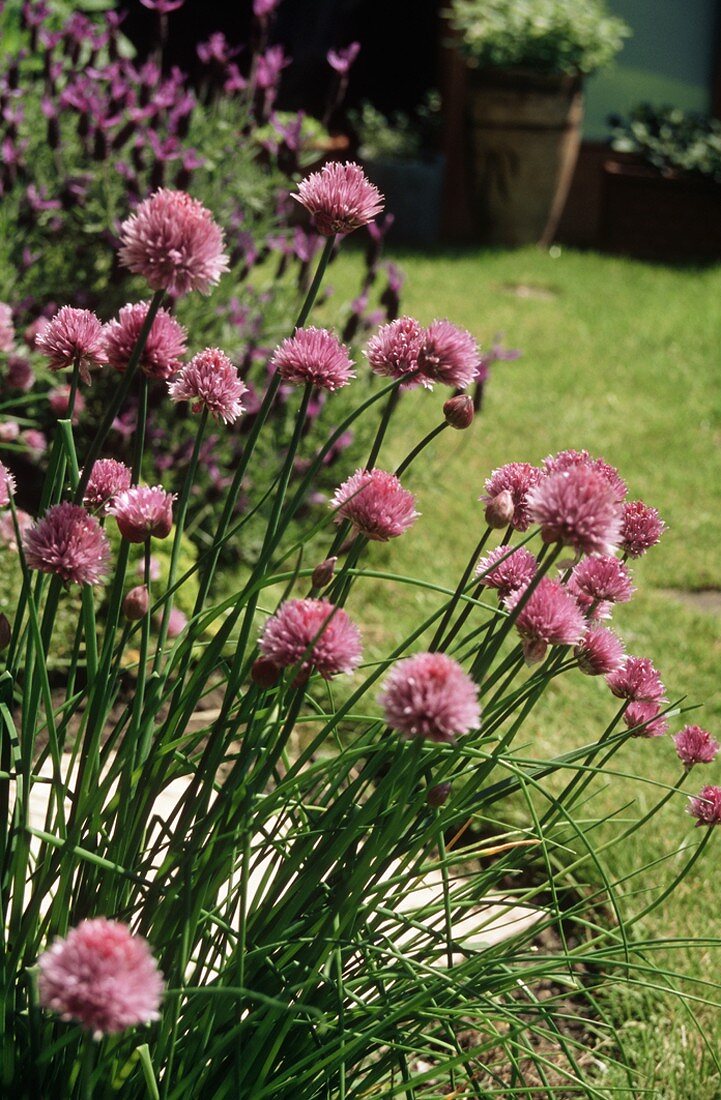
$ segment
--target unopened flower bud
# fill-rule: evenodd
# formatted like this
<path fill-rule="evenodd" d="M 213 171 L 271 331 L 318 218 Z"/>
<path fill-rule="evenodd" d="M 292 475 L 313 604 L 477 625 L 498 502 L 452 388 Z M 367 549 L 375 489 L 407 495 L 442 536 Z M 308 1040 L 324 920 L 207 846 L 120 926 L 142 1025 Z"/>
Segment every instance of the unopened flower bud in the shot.
<path fill-rule="evenodd" d="M 432 787 L 427 790 L 426 799 L 428 805 L 435 808 L 442 806 L 446 801 L 452 789 L 452 784 L 449 782 L 445 782 Z"/>
<path fill-rule="evenodd" d="M 547 651 L 547 643 L 539 639 L 525 640 L 522 645 L 524 660 L 527 665 L 537 664 L 543 660 Z"/>
<path fill-rule="evenodd" d="M 123 601 L 123 613 L 126 619 L 131 622 L 135 622 L 144 618 L 148 611 L 149 605 L 149 593 L 146 585 L 140 585 L 129 590 L 126 595 Z"/>
<path fill-rule="evenodd" d="M 12 631 L 10 623 L 7 617 L 4 613 L 0 613 L 0 651 L 5 649 L 10 643 L 12 635 Z"/>
<path fill-rule="evenodd" d="M 489 501 L 485 510 L 485 518 L 489 527 L 496 529 L 502 529 L 509 525 L 513 519 L 515 510 L 513 498 L 509 490 L 503 490 Z"/>
<path fill-rule="evenodd" d="M 251 678 L 254 683 L 262 688 L 269 688 L 275 685 L 279 681 L 281 669 L 270 659 L 261 655 L 254 663 L 251 670 Z"/>
<path fill-rule="evenodd" d="M 313 588 L 320 590 L 326 587 L 330 583 L 333 578 L 337 561 L 337 556 L 332 556 L 320 563 L 314 568 L 311 579 Z"/>
<path fill-rule="evenodd" d="M 471 396 L 467 394 L 460 394 L 446 400 L 443 406 L 443 412 L 447 423 L 453 428 L 459 430 L 463 430 L 469 427 L 473 421 L 474 417 L 474 411 L 473 400 Z"/>

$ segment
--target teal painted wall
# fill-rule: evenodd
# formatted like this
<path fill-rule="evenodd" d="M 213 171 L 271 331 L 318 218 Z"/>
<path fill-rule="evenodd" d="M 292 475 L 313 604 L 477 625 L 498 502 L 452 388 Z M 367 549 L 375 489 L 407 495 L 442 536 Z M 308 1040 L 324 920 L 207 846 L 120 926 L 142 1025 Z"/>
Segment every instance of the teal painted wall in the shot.
<path fill-rule="evenodd" d="M 628 22 L 634 33 L 626 42 L 614 66 L 590 79 L 587 84 L 586 115 L 584 136 L 589 139 L 599 139 L 608 136 L 607 116 L 612 113 L 624 114 L 642 100 L 658 105 L 668 104 L 690 110 L 709 111 L 717 35 L 717 22 L 721 16 L 717 0 L 608 0 L 608 7 Z"/>

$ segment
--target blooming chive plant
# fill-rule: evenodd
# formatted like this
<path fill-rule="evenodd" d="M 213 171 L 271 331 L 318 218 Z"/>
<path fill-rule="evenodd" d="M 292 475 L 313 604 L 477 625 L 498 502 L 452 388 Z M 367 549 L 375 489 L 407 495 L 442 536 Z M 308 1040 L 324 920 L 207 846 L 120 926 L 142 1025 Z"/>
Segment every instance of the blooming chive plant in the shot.
<path fill-rule="evenodd" d="M 203 294 L 223 277 L 232 242 L 197 198 L 165 188 L 146 196 L 122 228 L 119 258 L 147 283 L 148 299 L 126 305 L 106 324 L 80 310 L 60 311 L 36 338 L 52 369 L 70 373 L 40 504 L 33 518 L 17 507 L 22 479 L 0 463 L 0 543 L 21 579 L 12 615 L 0 616 L 0 795 L 6 1058 L 3 1083 L 8 1095 L 243 1098 L 480 1095 L 533 1091 L 536 1071 L 550 1065 L 570 1089 L 596 1095 L 592 1066 L 566 1022 L 597 1012 L 603 990 L 646 974 L 652 941 L 627 933 L 689 872 L 721 819 L 721 788 L 707 783 L 687 805 L 701 832 L 658 895 L 623 890 L 604 871 L 604 848 L 626 841 L 678 792 L 689 771 L 712 767 L 720 746 L 710 730 L 679 722 L 680 709 L 648 655 L 627 654 L 623 638 L 604 623 L 634 594 L 633 561 L 657 543 L 665 526 L 654 508 L 632 500 L 618 472 L 603 460 L 576 450 L 487 472 L 469 467 L 481 492 L 462 577 L 409 578 L 393 567 L 397 544 L 444 520 L 425 505 L 416 474 L 444 430 L 473 430 L 472 395 L 482 354 L 471 334 L 445 319 L 397 318 L 375 332 L 356 368 L 340 335 L 312 323 L 322 277 L 341 235 L 378 217 L 383 199 L 355 164 L 315 172 L 294 196 L 327 238 L 295 323 L 268 354 L 270 386 L 255 407 L 231 357 L 176 321 L 171 296 Z M 599 845 L 589 800 L 596 775 L 612 784 L 616 753 L 632 752 L 635 769 L 650 781 L 668 729 L 684 772 L 630 825 L 628 807 L 612 838 Z M 245 424 L 243 446 L 202 554 L 188 563 L 184 551 L 210 420 L 218 433 Z M 581 729 L 560 755 L 545 756 L 535 707 L 559 676 L 578 692 L 591 683 L 606 700 L 608 726 Z M 147 398 L 151 379 L 165 402 L 187 405 L 188 446 L 179 490 L 142 482 L 143 460 L 152 440 Z M 310 534 L 299 522 L 310 488 L 339 439 L 365 417 L 375 426 L 365 462 L 341 483 Z M 400 389 L 411 387 L 438 409 L 438 425 L 393 469 L 385 452 Z M 387 590 L 388 612 L 423 588 L 433 604 L 409 636 L 392 641 L 368 626 L 367 580 Z M 80 449 L 72 417 L 80 381 L 90 394 L 104 372 L 112 384 L 94 436 Z M 313 403 L 349 394 L 370 380 L 317 448 L 305 433 Z M 292 425 L 289 444 L 258 460 L 272 404 L 283 385 Z M 248 566 L 227 588 L 220 555 L 226 544 L 245 540 L 253 511 L 263 516 L 262 538 L 249 541 Z M 131 401 L 138 411 L 127 464 L 113 455 L 114 433 Z M 74 623 L 60 682 L 48 672 L 63 617 Z M 254 466 L 254 494 L 240 515 L 237 503 Z M 264 26 L 274 7 L 256 5 Z M 584 984 L 591 967 L 602 990 Z M 193 608 L 176 606 L 191 588 Z"/>

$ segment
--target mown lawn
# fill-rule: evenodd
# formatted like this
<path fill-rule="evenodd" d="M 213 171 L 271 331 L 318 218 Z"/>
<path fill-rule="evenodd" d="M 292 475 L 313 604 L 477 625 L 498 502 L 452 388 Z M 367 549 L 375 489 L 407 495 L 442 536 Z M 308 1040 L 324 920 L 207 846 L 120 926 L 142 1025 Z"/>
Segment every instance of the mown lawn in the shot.
<path fill-rule="evenodd" d="M 634 568 L 639 594 L 614 618 L 631 652 L 651 656 L 662 672 L 670 697 L 703 706 L 691 717 L 721 737 L 721 600 L 714 611 L 681 597 L 721 587 L 720 543 L 721 405 L 719 350 L 721 331 L 721 269 L 673 269 L 564 250 L 555 257 L 533 249 L 514 252 L 444 251 L 428 255 L 393 255 L 407 274 L 402 308 L 425 322 L 442 315 L 470 328 L 486 347 L 501 332 L 507 345 L 523 349 L 522 359 L 494 367 L 482 415 L 468 433 L 446 431 L 413 467 L 406 483 L 417 493 L 423 520 L 396 545 L 372 547 L 372 563 L 452 586 L 478 538 L 483 516 L 477 500 L 489 470 L 512 459 L 536 462 L 559 448 L 586 448 L 620 467 L 632 493 L 657 507 L 670 527 L 661 544 Z M 712 1100 L 721 1094 L 721 1078 L 688 1013 L 696 1014 L 714 1052 L 721 1038 L 720 1010 L 694 1001 L 663 1000 L 641 989 L 620 1009 L 627 1051 L 640 1069 L 639 1092 L 629 1093 L 626 1080 L 601 1077 L 610 1095 L 648 1095 L 665 1100 Z M 614 709 L 604 685 L 574 673 L 551 689 L 523 739 L 543 752 L 591 740 L 607 723 Z M 606 854 L 609 872 L 619 877 L 666 855 L 667 859 L 628 886 L 628 911 L 640 909 L 652 890 L 681 868 L 684 846 L 697 841 L 681 796 L 673 798 L 641 840 L 633 838 Z M 718 843 L 646 924 L 644 932 L 670 940 L 686 937 L 721 937 L 721 878 L 717 875 Z M 634 774 L 670 785 L 681 771 L 668 738 L 661 742 L 634 740 L 615 758 L 616 775 L 596 792 L 588 816 L 603 817 L 634 799 L 645 811 L 662 789 L 638 783 Z M 371 646 L 401 639 L 432 601 L 422 590 L 406 588 L 390 603 L 386 585 L 363 585 L 363 619 Z M 439 418 L 443 395 L 414 392 L 404 398 L 380 464 L 390 469 Z M 712 982 L 718 977 L 721 953 L 714 945 L 656 951 L 653 960 L 685 975 Z M 358 260 L 346 253 L 329 276 L 339 295 L 351 290 Z M 689 777 L 687 787 L 694 792 L 705 782 L 721 782 L 721 760 Z M 685 982 L 687 994 L 717 1002 L 721 989 Z M 673 732 L 685 719 L 672 720 Z"/>

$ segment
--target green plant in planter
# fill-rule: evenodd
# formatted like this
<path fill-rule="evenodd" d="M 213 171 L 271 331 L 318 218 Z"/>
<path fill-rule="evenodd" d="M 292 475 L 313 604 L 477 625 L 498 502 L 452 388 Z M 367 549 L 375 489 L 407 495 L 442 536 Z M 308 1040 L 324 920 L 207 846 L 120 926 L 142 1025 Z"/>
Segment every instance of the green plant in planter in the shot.
<path fill-rule="evenodd" d="M 441 105 L 440 94 L 432 89 L 414 111 L 409 113 L 398 111 L 388 117 L 369 102 L 364 102 L 359 110 L 350 117 L 359 135 L 359 153 L 364 160 L 370 159 L 421 160 L 433 155 L 437 147 Z"/>
<path fill-rule="evenodd" d="M 476 68 L 527 69 L 549 74 L 586 75 L 606 66 L 622 48 L 623 40 L 632 32 L 624 21 L 609 14 L 600 0 L 474 0 L 453 0 L 449 11 L 451 26 L 460 34 L 462 51 Z"/>
<path fill-rule="evenodd" d="M 649 104 L 639 104 L 625 120 L 615 115 L 609 119 L 612 129 L 612 148 L 618 152 L 637 154 L 647 163 L 666 176 L 681 174 L 721 181 L 721 122 L 703 115 L 667 106 L 655 108 Z"/>

